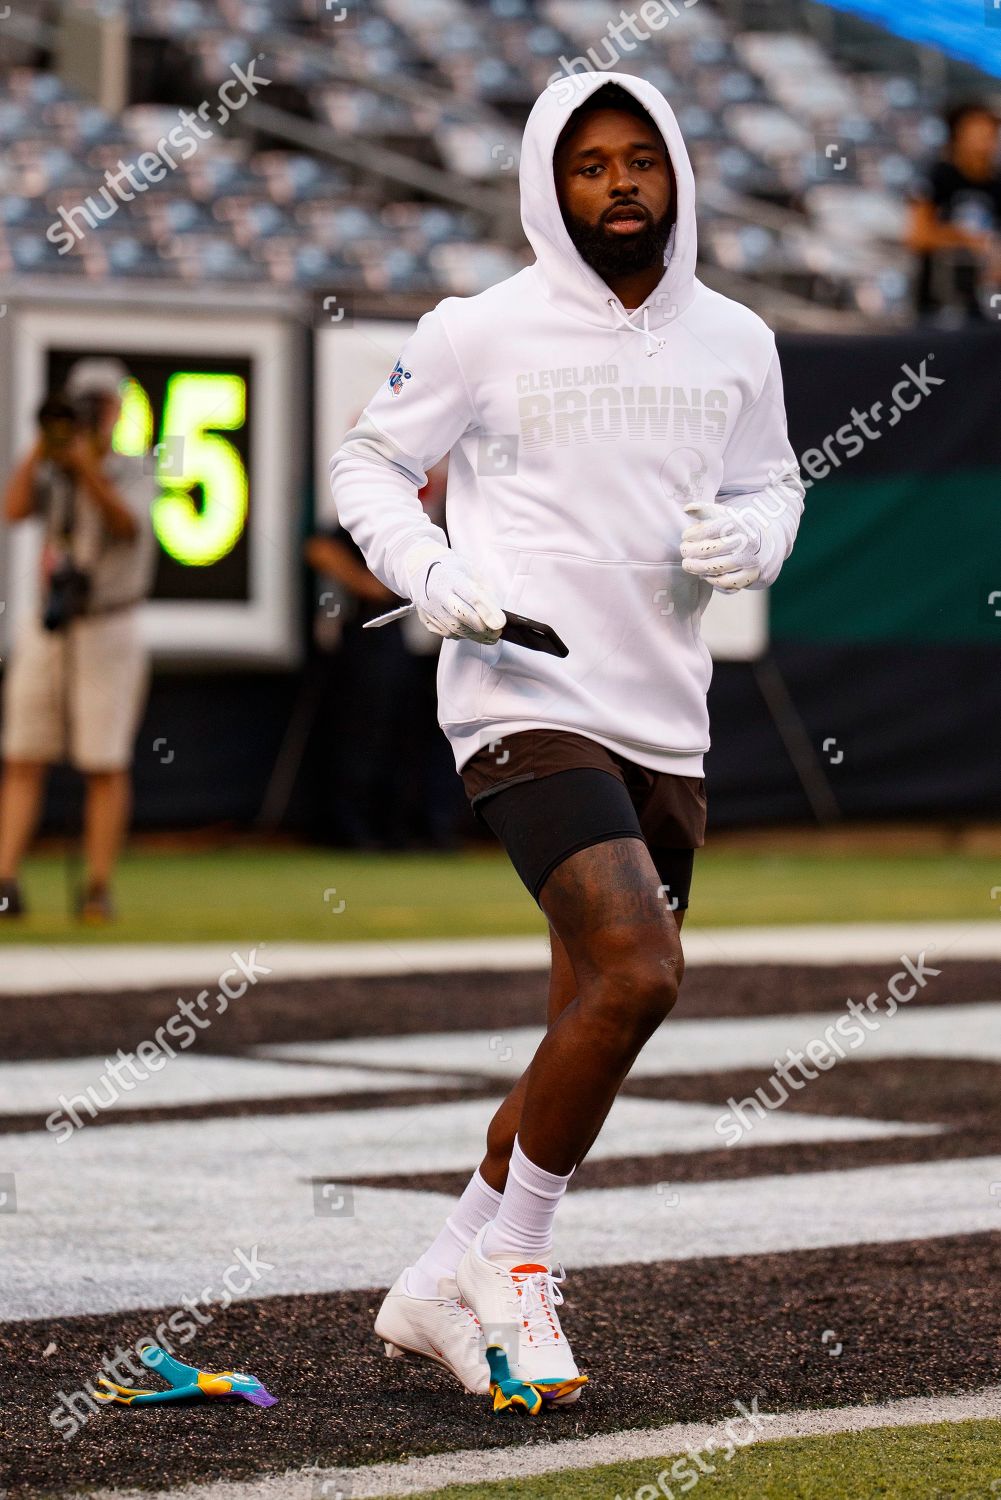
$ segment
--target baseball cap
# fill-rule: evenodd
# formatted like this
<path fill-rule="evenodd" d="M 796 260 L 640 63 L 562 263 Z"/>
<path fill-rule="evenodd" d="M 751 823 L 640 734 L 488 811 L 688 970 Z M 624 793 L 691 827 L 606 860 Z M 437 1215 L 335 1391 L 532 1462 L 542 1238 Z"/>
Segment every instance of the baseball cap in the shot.
<path fill-rule="evenodd" d="M 89 357 L 78 360 L 71 368 L 65 384 L 65 394 L 73 399 L 95 393 L 119 396 L 122 384 L 129 378 L 129 371 L 119 359 Z"/>

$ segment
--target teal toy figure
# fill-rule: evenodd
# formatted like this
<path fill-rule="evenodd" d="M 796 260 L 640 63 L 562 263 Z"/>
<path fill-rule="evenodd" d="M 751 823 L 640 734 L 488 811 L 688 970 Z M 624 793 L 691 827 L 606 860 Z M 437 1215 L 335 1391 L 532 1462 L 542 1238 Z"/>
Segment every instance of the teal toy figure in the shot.
<path fill-rule="evenodd" d="M 170 1390 L 140 1390 L 117 1385 L 102 1376 L 97 1383 L 107 1389 L 93 1392 L 96 1400 L 127 1405 L 148 1405 L 199 1397 L 240 1397 L 258 1406 L 267 1407 L 277 1404 L 277 1399 L 255 1377 L 235 1371 L 206 1372 L 180 1362 L 151 1342 L 139 1349 L 139 1356 L 144 1364 L 168 1382 Z"/>
<path fill-rule="evenodd" d="M 568 1381 L 527 1383 L 511 1375 L 507 1352 L 501 1345 L 489 1345 L 485 1351 L 490 1373 L 490 1394 L 493 1398 L 493 1408 L 495 1412 L 521 1407 L 532 1417 L 538 1415 L 545 1404 L 558 1401 L 587 1382 L 588 1376 L 579 1376 Z"/>
<path fill-rule="evenodd" d="M 532 1416 L 539 1414 L 542 1406 L 542 1396 L 535 1387 L 512 1377 L 506 1352 L 499 1344 L 487 1347 L 486 1356 L 490 1372 L 490 1393 L 493 1398 L 495 1412 L 520 1405 Z"/>

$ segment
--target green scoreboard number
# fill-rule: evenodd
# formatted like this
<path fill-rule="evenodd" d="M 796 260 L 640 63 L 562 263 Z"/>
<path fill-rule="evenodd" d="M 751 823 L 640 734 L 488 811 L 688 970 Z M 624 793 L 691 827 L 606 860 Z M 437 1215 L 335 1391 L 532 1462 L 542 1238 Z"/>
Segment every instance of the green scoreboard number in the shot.
<path fill-rule="evenodd" d="M 254 362 L 248 354 L 219 355 L 188 351 L 152 352 L 103 348 L 100 352 L 120 358 L 131 375 L 122 392 L 122 410 L 112 441 L 118 453 L 141 459 L 155 482 L 151 518 L 159 545 L 152 599 L 213 603 L 250 603 L 253 483 Z M 50 348 L 48 356 L 48 390 L 60 390 L 74 362 L 95 352 L 87 349 Z"/>
<path fill-rule="evenodd" d="M 147 319 L 128 301 L 114 308 L 81 306 L 69 317 L 59 308 L 26 312 L 20 322 L 28 387 L 13 405 L 26 447 L 33 415 L 45 396 L 65 391 L 79 362 L 112 359 L 121 363 L 120 412 L 112 434 L 113 462 L 148 519 L 142 528 L 153 574 L 142 625 L 155 660 L 178 670 L 233 662 L 254 668 L 294 666 L 301 653 L 299 526 L 301 464 L 287 461 L 298 415 L 291 410 L 290 394 L 302 385 L 307 353 L 295 324 L 282 314 L 236 305 L 210 313 L 195 304 L 153 311 Z M 100 544 L 109 548 L 117 544 L 104 532 Z M 86 404 L 79 411 L 80 422 L 90 420 Z"/>
<path fill-rule="evenodd" d="M 245 427 L 247 412 L 247 379 L 238 374 L 179 370 L 166 378 L 158 432 L 150 397 L 137 378 L 131 378 L 124 394 L 122 414 L 114 435 L 114 445 L 121 453 L 141 455 L 151 452 L 159 493 L 152 510 L 154 530 L 165 553 L 184 567 L 205 567 L 216 563 L 232 551 L 246 531 L 249 492 L 247 465 L 228 434 Z"/>

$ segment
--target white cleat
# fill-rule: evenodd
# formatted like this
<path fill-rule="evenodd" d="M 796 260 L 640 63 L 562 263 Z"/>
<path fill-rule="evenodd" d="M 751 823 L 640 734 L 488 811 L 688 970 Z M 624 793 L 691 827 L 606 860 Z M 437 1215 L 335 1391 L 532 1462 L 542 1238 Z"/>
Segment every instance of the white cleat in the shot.
<path fill-rule="evenodd" d="M 486 1225 L 474 1239 L 459 1265 L 456 1277 L 461 1298 L 476 1312 L 488 1350 L 503 1349 L 512 1381 L 535 1387 L 546 1403 L 567 1404 L 577 1400 L 587 1377 L 581 1376 L 556 1312 L 562 1301 L 562 1267 L 556 1275 L 550 1266 L 510 1254 L 484 1257 L 481 1246 Z"/>
<path fill-rule="evenodd" d="M 490 1377 L 482 1331 L 477 1317 L 461 1298 L 454 1280 L 441 1279 L 438 1298 L 419 1298 L 405 1292 L 405 1271 L 388 1293 L 375 1320 L 374 1332 L 384 1342 L 386 1356 L 396 1358 L 409 1354 L 430 1359 L 450 1372 L 470 1394 L 485 1395 L 489 1393 Z"/>

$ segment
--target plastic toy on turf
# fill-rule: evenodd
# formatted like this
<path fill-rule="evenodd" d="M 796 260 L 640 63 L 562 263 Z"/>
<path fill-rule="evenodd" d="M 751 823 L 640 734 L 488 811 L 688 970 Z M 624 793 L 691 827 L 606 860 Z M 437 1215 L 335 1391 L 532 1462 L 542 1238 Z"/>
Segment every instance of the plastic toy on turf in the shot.
<path fill-rule="evenodd" d="M 207 1372 L 182 1363 L 154 1344 L 147 1344 L 138 1351 L 142 1363 L 165 1379 L 171 1388 L 167 1390 L 140 1390 L 117 1385 L 102 1376 L 97 1381 L 107 1389 L 94 1392 L 95 1398 L 104 1402 L 128 1405 L 149 1405 L 191 1398 L 240 1397 L 258 1406 L 269 1407 L 278 1402 L 255 1377 L 235 1371 Z"/>
<path fill-rule="evenodd" d="M 491 1345 L 485 1350 L 491 1378 L 490 1393 L 493 1397 L 493 1408 L 495 1412 L 518 1406 L 522 1406 L 530 1417 L 538 1415 L 544 1404 L 558 1403 L 587 1382 L 587 1376 L 579 1376 L 575 1379 L 561 1382 L 530 1384 L 511 1375 L 507 1353 L 501 1345 Z"/>

